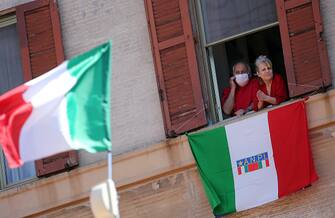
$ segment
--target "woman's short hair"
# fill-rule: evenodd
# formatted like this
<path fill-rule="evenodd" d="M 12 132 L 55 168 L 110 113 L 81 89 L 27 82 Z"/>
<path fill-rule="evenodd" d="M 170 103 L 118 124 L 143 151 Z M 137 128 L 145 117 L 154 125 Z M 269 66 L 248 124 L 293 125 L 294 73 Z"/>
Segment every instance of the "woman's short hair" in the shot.
<path fill-rule="evenodd" d="M 267 64 L 272 67 L 272 63 L 270 59 L 266 56 L 264 55 L 260 55 L 255 61 L 256 72 L 258 72 L 259 66 L 262 62 L 263 63 Z"/>

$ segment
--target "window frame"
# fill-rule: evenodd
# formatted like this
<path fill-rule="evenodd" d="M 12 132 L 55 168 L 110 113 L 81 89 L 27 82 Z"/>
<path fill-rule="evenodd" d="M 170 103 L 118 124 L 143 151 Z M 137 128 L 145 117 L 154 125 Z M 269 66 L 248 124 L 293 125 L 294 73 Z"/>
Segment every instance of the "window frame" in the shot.
<path fill-rule="evenodd" d="M 19 185 L 32 182 L 38 180 L 36 173 L 35 176 L 29 178 L 21 179 L 17 181 L 10 184 L 7 184 L 6 180 L 7 180 L 6 176 L 7 177 L 4 164 L 5 158 L 2 148 L 0 146 L 0 174 L 1 172 L 0 181 L 0 191 L 9 189 L 17 186 L 18 185 Z M 33 167 L 36 168 L 36 166 Z"/>
<path fill-rule="evenodd" d="M 207 95 L 204 99 L 208 99 L 207 110 L 208 116 L 210 120 L 209 123 L 215 123 L 220 122 L 224 120 L 223 115 L 221 103 L 221 94 L 218 89 L 216 75 L 216 71 L 212 54 L 211 50 L 212 46 L 219 44 L 241 37 L 257 32 L 279 25 L 279 21 L 259 27 L 243 32 L 221 39 L 207 44 L 203 17 L 202 10 L 201 0 L 195 0 L 195 9 L 193 13 L 196 13 L 196 24 L 192 25 L 198 25 L 199 29 L 198 37 L 200 38 L 200 43 L 196 46 L 200 47 L 204 57 L 205 72 L 202 73 L 201 77 L 205 79 L 206 83 L 202 83 L 202 91 Z"/>
<path fill-rule="evenodd" d="M 201 0 L 195 0 L 197 23 L 200 29 L 199 34 L 201 41 L 200 45 L 201 49 L 205 55 L 205 65 L 207 65 L 207 69 L 204 76 L 201 76 L 206 78 L 206 80 L 211 82 L 203 83 L 208 87 L 200 87 L 204 90 L 210 91 L 210 93 L 203 92 L 214 102 L 208 105 L 209 107 L 206 113 L 210 113 L 210 117 L 217 118 L 213 120 L 215 123 L 223 121 L 223 113 L 221 107 L 221 99 L 219 91 L 217 89 L 216 71 L 211 59 L 211 46 L 212 46 L 232 40 L 241 37 L 264 30 L 278 25 L 281 30 L 280 16 L 282 15 L 278 12 L 279 8 L 278 2 L 283 0 L 276 0 L 275 4 L 277 9 L 277 21 L 273 23 L 256 28 L 243 32 L 215 41 L 216 42 L 207 43 L 201 6 Z M 315 19 L 322 25 L 322 15 L 320 9 L 320 4 L 319 0 L 311 0 L 313 3 L 313 12 L 317 15 Z M 320 56 L 321 62 L 324 66 L 326 70 L 329 69 L 329 60 L 327 54 L 322 54 L 321 52 Z M 286 74 L 288 78 L 289 76 L 287 72 L 286 59 L 285 55 L 284 45 L 282 45 L 282 48 L 285 62 Z M 327 52 L 325 45 L 321 45 L 320 50 Z M 281 42 L 284 43 L 281 33 Z M 329 77 L 325 76 L 327 81 L 329 81 Z M 288 85 L 289 81 L 286 81 L 286 85 Z M 325 85 L 329 85 L 329 82 Z M 306 91 L 305 94 L 309 94 Z M 295 97 L 294 95 L 289 97 Z M 320 26 L 319 28 L 323 30 Z"/>
<path fill-rule="evenodd" d="M 18 181 L 8 184 L 7 181 L 7 175 L 4 163 L 6 161 L 5 156 L 1 147 L 0 148 L 0 174 L 1 172 L 0 179 L 0 190 L 3 190 L 8 189 L 15 186 L 19 184 L 26 183 L 26 182 L 36 180 L 37 178 L 36 174 L 32 177 L 18 180 Z M 15 12 L 15 8 L 11 8 L 2 12 L 2 14 L 0 17 L 0 28 L 3 28 L 14 24 L 17 25 L 17 18 Z M 36 167 L 34 165 L 34 172 Z M 18 33 L 18 38 L 20 37 Z M 23 70 L 22 68 L 22 72 L 23 74 Z"/>
<path fill-rule="evenodd" d="M 49 16 L 51 27 L 51 37 L 53 38 L 54 54 L 56 65 L 54 66 L 48 66 L 48 69 L 42 72 L 42 74 L 62 63 L 65 59 L 61 31 L 61 23 L 56 0 L 36 0 L 23 4 L 19 4 L 13 7 L 0 12 L 0 22 L 2 17 L 15 16 L 17 30 L 18 34 L 22 65 L 24 82 L 28 81 L 34 77 L 31 67 L 31 59 L 29 43 L 27 37 L 28 31 L 26 28 L 26 17 L 30 14 L 36 14 L 44 8 L 47 12 L 47 16 Z M 0 190 L 16 186 L 20 184 L 36 180 L 40 177 L 46 176 L 67 171 L 79 165 L 78 151 L 68 151 L 35 161 L 35 165 L 36 177 L 22 180 L 8 185 L 6 183 L 6 175 L 3 163 L 0 164 L 0 171 L 3 176 L 0 176 Z M 40 22 L 40 18 L 29 22 Z M 51 59 L 53 56 L 46 56 Z M 0 158 L 5 155 L 1 154 Z M 24 14 L 28 11 L 28 15 Z M 0 151 L 2 154 L 2 150 L 0 147 Z M 1 159 L 2 162 L 6 160 Z M 37 39 L 34 39 L 36 43 Z M 36 35 L 40 33 L 35 33 Z"/>

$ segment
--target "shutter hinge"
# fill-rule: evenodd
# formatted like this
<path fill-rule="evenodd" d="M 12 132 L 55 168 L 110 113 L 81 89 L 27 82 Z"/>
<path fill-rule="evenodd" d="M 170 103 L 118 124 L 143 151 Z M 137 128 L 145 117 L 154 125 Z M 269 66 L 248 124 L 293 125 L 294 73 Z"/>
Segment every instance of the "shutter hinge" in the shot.
<path fill-rule="evenodd" d="M 174 131 L 176 130 L 169 130 L 167 136 L 167 137 L 171 138 L 176 137 L 179 135 Z"/>
<path fill-rule="evenodd" d="M 324 81 L 322 81 L 322 86 L 320 88 L 320 93 L 325 93 L 327 91 L 327 87 L 325 85 Z"/>
<path fill-rule="evenodd" d="M 206 111 L 207 111 L 209 107 L 208 106 L 208 102 L 206 102 L 208 101 L 204 102 L 204 107 Z"/>
<path fill-rule="evenodd" d="M 159 88 L 159 95 L 160 101 L 164 101 L 165 100 L 164 93 L 163 89 Z"/>
<path fill-rule="evenodd" d="M 319 32 L 319 41 L 323 41 L 323 32 Z"/>

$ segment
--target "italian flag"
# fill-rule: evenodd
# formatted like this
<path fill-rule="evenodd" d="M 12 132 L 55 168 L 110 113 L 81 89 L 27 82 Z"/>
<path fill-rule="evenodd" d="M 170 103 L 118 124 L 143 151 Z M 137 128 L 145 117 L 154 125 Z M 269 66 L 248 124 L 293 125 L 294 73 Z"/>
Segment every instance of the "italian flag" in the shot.
<path fill-rule="evenodd" d="M 10 167 L 19 167 L 25 162 L 40 159 L 58 153 L 73 149 L 84 149 L 90 152 L 106 151 L 111 149 L 110 110 L 111 52 L 111 43 L 108 42 L 70 60 L 65 62 L 48 72 L 0 96 L 0 142 Z"/>
<path fill-rule="evenodd" d="M 304 101 L 294 103 L 266 112 L 220 127 L 188 135 L 188 139 L 210 204 L 215 215 L 222 215 L 255 207 L 275 200 L 305 187 L 318 179 L 313 163 L 308 136 L 307 122 Z"/>

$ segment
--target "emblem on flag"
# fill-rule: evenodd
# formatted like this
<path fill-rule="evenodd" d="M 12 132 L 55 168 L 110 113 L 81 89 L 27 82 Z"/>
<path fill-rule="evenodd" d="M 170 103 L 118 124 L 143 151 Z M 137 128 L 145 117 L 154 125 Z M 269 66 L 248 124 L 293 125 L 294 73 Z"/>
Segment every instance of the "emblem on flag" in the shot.
<path fill-rule="evenodd" d="M 265 167 L 269 167 L 268 153 L 266 152 L 259 154 L 236 161 L 238 174 L 239 175 L 257 170 Z"/>

